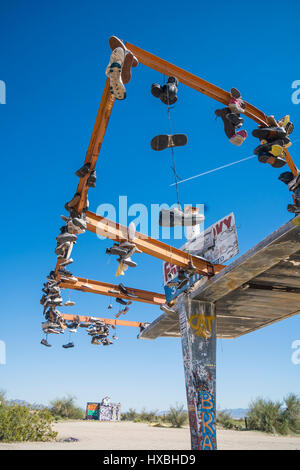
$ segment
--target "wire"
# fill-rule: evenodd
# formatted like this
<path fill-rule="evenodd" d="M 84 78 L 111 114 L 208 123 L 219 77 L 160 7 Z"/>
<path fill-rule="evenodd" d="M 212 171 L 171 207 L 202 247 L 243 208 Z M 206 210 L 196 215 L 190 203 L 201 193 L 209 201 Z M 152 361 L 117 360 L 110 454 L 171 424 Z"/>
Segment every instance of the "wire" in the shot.
<path fill-rule="evenodd" d="M 176 187 L 176 189 L 177 203 L 180 208 L 179 194 L 178 187 L 178 176 L 176 172 L 175 162 L 174 149 L 175 148 L 171 147 L 172 161 L 173 165 L 172 169 L 174 174 L 175 182 L 172 186 L 175 185 Z M 171 128 L 171 118 L 170 114 L 169 95 L 169 89 L 167 85 L 167 97 L 168 105 L 167 103 L 168 109 L 168 117 L 169 131 L 169 135 L 172 135 Z"/>
<path fill-rule="evenodd" d="M 198 174 L 188 178 L 180 180 L 179 182 L 173 183 L 169 186 L 174 186 L 175 184 L 177 185 L 184 182 L 197 178 L 210 173 L 217 171 L 236 164 L 242 162 L 256 157 L 256 155 L 252 155 L 250 156 L 245 158 L 228 164 L 222 166 L 211 170 L 209 170 L 200 174 Z"/>

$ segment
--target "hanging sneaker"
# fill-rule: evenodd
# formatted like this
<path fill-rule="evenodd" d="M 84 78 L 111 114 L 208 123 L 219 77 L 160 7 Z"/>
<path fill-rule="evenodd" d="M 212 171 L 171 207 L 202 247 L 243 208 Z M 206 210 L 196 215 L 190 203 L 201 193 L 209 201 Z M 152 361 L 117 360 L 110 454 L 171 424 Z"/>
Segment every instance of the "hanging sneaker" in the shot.
<path fill-rule="evenodd" d="M 241 95 L 238 89 L 234 88 L 231 88 L 230 94 L 231 96 L 228 107 L 229 107 L 232 113 L 239 114 L 244 112 L 245 108 L 245 104 L 242 99 Z"/>
<path fill-rule="evenodd" d="M 129 241 L 133 241 L 135 237 L 136 229 L 136 227 L 134 223 L 135 222 L 131 222 L 128 227 L 128 237 Z"/>
<path fill-rule="evenodd" d="M 178 80 L 174 77 L 169 77 L 167 83 L 162 86 L 156 83 L 152 84 L 151 91 L 152 95 L 160 99 L 163 103 L 167 105 L 171 105 L 175 103 L 177 100 Z"/>
<path fill-rule="evenodd" d="M 75 261 L 71 258 L 68 258 L 70 259 L 63 261 L 65 262 L 60 263 L 60 267 L 61 266 L 63 267 L 68 265 L 74 262 Z"/>
<path fill-rule="evenodd" d="M 80 169 L 75 172 L 75 175 L 81 178 L 85 176 L 89 173 L 90 169 L 90 163 L 85 163 Z"/>
<path fill-rule="evenodd" d="M 286 115 L 278 121 L 278 125 L 279 127 L 283 127 L 285 130 L 287 135 L 289 135 L 293 132 L 294 128 L 294 126 L 292 122 L 290 120 L 290 116 L 288 115 Z"/>
<path fill-rule="evenodd" d="M 125 84 L 129 83 L 129 82 L 131 78 L 131 67 L 135 67 L 138 65 L 138 61 L 136 57 L 134 56 L 130 50 L 126 48 L 126 47 L 120 39 L 115 36 L 112 36 L 109 40 L 109 44 L 112 51 L 119 47 L 123 48 L 125 55 L 124 62 L 122 70 L 122 75 L 121 73 L 123 83 Z"/>
<path fill-rule="evenodd" d="M 55 329 L 51 328 L 50 328 L 43 329 L 44 333 L 47 334 L 59 334 L 63 332 L 60 330 Z"/>
<path fill-rule="evenodd" d="M 92 337 L 91 344 L 96 345 L 100 345 L 102 344 L 100 340 L 95 337 Z"/>
<path fill-rule="evenodd" d="M 247 132 L 245 130 L 241 130 L 241 131 L 236 132 L 229 140 L 231 143 L 237 146 L 243 145 L 241 144 L 246 140 L 247 136 Z"/>
<path fill-rule="evenodd" d="M 244 119 L 240 117 L 240 115 L 233 113 L 230 113 L 226 114 L 226 119 L 228 119 L 231 124 L 236 128 L 234 129 L 238 129 L 243 126 L 244 120 Z"/>
<path fill-rule="evenodd" d="M 102 339 L 101 342 L 103 346 L 105 346 L 113 344 L 113 342 L 107 338 L 106 339 Z"/>
<path fill-rule="evenodd" d="M 129 292 L 127 288 L 121 283 L 117 286 L 119 286 L 121 292 L 126 295 L 133 298 L 138 298 L 138 296 L 134 294 Z"/>
<path fill-rule="evenodd" d="M 165 149 L 167 148 L 183 146 L 187 144 L 187 136 L 184 134 L 175 134 L 173 135 L 158 135 L 154 137 L 151 141 L 151 148 L 156 151 L 160 151 Z"/>
<path fill-rule="evenodd" d="M 61 346 L 66 349 L 71 348 L 75 347 L 74 346 L 74 343 L 72 342 L 70 342 L 64 345 Z"/>
<path fill-rule="evenodd" d="M 227 107 L 225 108 L 215 110 L 215 113 L 217 117 L 221 117 L 222 120 L 224 125 L 224 129 L 225 133 L 229 140 L 230 139 L 231 139 L 235 133 L 236 130 L 234 125 L 232 123 L 227 117 L 231 112 L 231 110 Z"/>
<path fill-rule="evenodd" d="M 106 76 L 110 79 L 110 89 L 112 94 L 119 100 L 124 100 L 126 97 L 126 91 L 122 79 L 122 68 L 124 63 L 125 55 L 124 49 L 118 47 L 114 49 L 111 55 L 110 60 L 105 72 Z"/>
<path fill-rule="evenodd" d="M 106 254 L 113 255 L 123 256 L 126 255 L 127 251 L 127 250 L 122 248 L 117 244 L 115 243 L 111 248 L 107 248 L 106 250 Z"/>
<path fill-rule="evenodd" d="M 137 263 L 133 262 L 129 256 L 128 258 L 124 259 L 118 259 L 119 263 L 120 261 L 127 266 L 132 267 L 137 267 Z"/>
<path fill-rule="evenodd" d="M 59 246 L 63 244 L 63 243 L 70 242 L 74 243 L 77 239 L 77 235 L 68 233 L 67 232 L 62 234 L 61 234 L 56 237 L 56 238 L 58 245 Z"/>
<path fill-rule="evenodd" d="M 51 347 L 51 344 L 48 343 L 46 339 L 42 339 L 41 342 L 42 345 L 49 347 Z"/>
<path fill-rule="evenodd" d="M 87 186 L 89 187 L 93 187 L 93 189 L 96 185 L 96 170 L 93 170 L 90 175 L 87 181 Z"/>
<path fill-rule="evenodd" d="M 75 193 L 71 201 L 67 202 L 65 205 L 65 209 L 68 211 L 73 208 L 76 207 L 80 200 L 81 195 L 79 194 L 81 193 Z"/>
<path fill-rule="evenodd" d="M 123 84 L 127 84 L 130 82 L 131 78 L 131 68 L 133 64 L 134 58 L 133 54 L 129 51 L 125 52 L 124 63 L 122 69 L 121 77 L 123 82 Z"/>
<path fill-rule="evenodd" d="M 287 206 L 287 210 L 291 213 L 298 214 L 300 214 L 300 204 L 299 206 L 295 204 L 290 204 Z"/>
<path fill-rule="evenodd" d="M 76 304 L 74 303 L 76 302 L 69 300 L 65 302 L 64 305 L 67 306 L 73 306 Z"/>
<path fill-rule="evenodd" d="M 113 335 L 112 338 L 114 340 L 118 340 L 119 338 L 115 335 Z"/>
<path fill-rule="evenodd" d="M 267 143 L 272 142 L 278 140 L 283 140 L 283 145 L 286 145 L 290 143 L 290 139 L 288 138 L 285 130 L 281 127 L 268 127 L 266 128 L 261 128 L 255 129 L 252 131 L 252 135 L 257 138 L 261 140 L 266 140 L 269 142 Z"/>
<path fill-rule="evenodd" d="M 82 328 L 87 328 L 91 326 L 91 322 L 87 321 L 84 321 L 80 322 L 79 326 Z"/>
<path fill-rule="evenodd" d="M 118 298 L 115 299 L 117 303 L 119 303 L 123 305 L 129 305 L 133 303 L 131 301 L 127 301 L 121 298 L 116 297 Z"/>
<path fill-rule="evenodd" d="M 203 222 L 205 218 L 203 214 L 192 212 L 183 212 L 179 207 L 175 207 L 170 209 L 161 209 L 159 216 L 159 225 L 166 227 L 172 227 L 177 225 L 186 226 L 191 226 L 198 225 Z"/>

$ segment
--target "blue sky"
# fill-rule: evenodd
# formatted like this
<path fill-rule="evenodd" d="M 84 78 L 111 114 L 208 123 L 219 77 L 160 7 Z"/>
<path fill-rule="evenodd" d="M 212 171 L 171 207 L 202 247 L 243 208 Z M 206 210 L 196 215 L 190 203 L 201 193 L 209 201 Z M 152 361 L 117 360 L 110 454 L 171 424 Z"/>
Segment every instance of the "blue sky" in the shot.
<path fill-rule="evenodd" d="M 59 216 L 64 213 L 64 204 L 75 193 L 77 178 L 73 173 L 83 164 L 105 81 L 104 71 L 109 58 L 108 38 L 114 34 L 171 62 L 223 88 L 238 87 L 247 101 L 277 117 L 290 113 L 295 126 L 293 141 L 299 139 L 300 106 L 291 103 L 292 81 L 299 79 L 299 3 L 293 0 L 284 6 L 278 1 L 262 3 L 255 1 L 230 8 L 227 2 L 215 1 L 212 8 L 205 2 L 163 2 L 159 4 L 115 1 L 114 7 L 94 1 L 1 2 L 2 23 L 1 31 L 0 79 L 7 85 L 7 105 L 0 105 L 0 123 L 2 166 L 1 297 L 0 340 L 6 341 L 7 365 L 0 365 L 0 388 L 6 389 L 10 397 L 45 403 L 58 396 L 73 394 L 81 406 L 107 395 L 127 408 L 165 409 L 176 402 L 186 403 L 180 340 L 163 338 L 152 341 L 136 341 L 137 329 L 119 327 L 119 341 L 109 348 L 94 348 L 82 330 L 76 339 L 76 349 L 62 350 L 63 337 L 53 337 L 51 350 L 40 345 L 42 313 L 39 301 L 45 276 L 55 265 L 55 238 L 62 223 Z M 149 144 L 153 135 L 168 132 L 166 107 L 149 92 L 153 81 L 163 82 L 163 76 L 139 64 L 127 89 L 127 100 L 115 104 L 97 165 L 98 185 L 89 192 L 90 208 L 94 212 L 101 203 L 117 204 L 119 195 L 127 195 L 129 204 L 176 203 L 169 152 L 153 152 Z M 234 210 L 237 223 L 241 254 L 291 218 L 285 208 L 291 199 L 285 186 L 277 180 L 280 171 L 251 160 L 180 185 L 180 198 L 183 203 L 205 203 L 207 207 L 205 227 Z M 279 400 L 289 392 L 298 392 L 300 387 L 300 367 L 291 363 L 291 343 L 300 337 L 300 322 L 298 316 L 237 339 L 217 341 L 217 407 L 246 407 L 251 399 L 259 395 Z M 227 142 L 221 121 L 215 119 L 214 110 L 221 105 L 180 84 L 178 101 L 172 113 L 173 132 L 188 134 L 189 144 L 175 152 L 178 175 L 185 178 L 251 155 L 258 142 L 250 135 L 241 148 Z M 72 270 L 75 275 L 115 283 L 116 261 L 108 260 L 104 250 L 110 242 L 98 240 L 92 233 L 84 233 L 74 249 Z M 137 255 L 138 268 L 129 270 L 123 282 L 129 286 L 162 292 L 162 263 L 145 255 Z M 108 299 L 97 295 L 69 292 L 76 304 L 71 313 L 109 316 Z M 157 307 L 136 303 L 127 315 L 128 320 L 151 321 L 161 313 Z M 299 141 L 290 149 L 296 163 L 300 145 Z M 246 118 L 244 128 L 251 132 L 256 124 Z"/>

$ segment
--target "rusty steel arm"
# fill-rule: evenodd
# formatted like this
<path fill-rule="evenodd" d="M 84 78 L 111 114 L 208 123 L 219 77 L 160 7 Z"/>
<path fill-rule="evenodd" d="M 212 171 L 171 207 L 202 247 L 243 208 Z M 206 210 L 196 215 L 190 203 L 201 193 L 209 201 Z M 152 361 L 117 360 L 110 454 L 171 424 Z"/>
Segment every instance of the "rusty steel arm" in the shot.
<path fill-rule="evenodd" d="M 111 284 L 93 280 L 82 278 L 77 277 L 77 282 L 70 282 L 63 280 L 61 281 L 60 288 L 65 289 L 71 289 L 103 295 L 111 297 L 116 297 L 134 301 L 142 302 L 156 305 L 160 305 L 166 302 L 165 296 L 163 294 L 127 287 L 126 288 L 130 294 L 137 296 L 138 297 L 134 297 L 128 296 L 122 293 L 118 285 Z"/>
<path fill-rule="evenodd" d="M 225 266 L 221 265 L 214 265 L 195 256 L 166 244 L 158 240 L 151 238 L 144 234 L 136 232 L 134 240 L 136 247 L 145 253 L 183 268 L 188 268 L 190 260 L 194 265 L 197 272 L 205 276 L 210 276 L 219 272 Z M 128 228 L 103 217 L 99 216 L 89 211 L 86 213 L 87 221 L 87 230 L 112 240 L 120 242 L 128 240 Z"/>
<path fill-rule="evenodd" d="M 90 171 L 94 170 L 97 162 L 98 157 L 102 144 L 115 99 L 110 92 L 109 79 L 107 79 L 98 111 L 92 134 L 86 156 L 84 163 L 90 163 Z M 87 181 L 89 174 L 79 180 L 76 192 L 81 195 L 80 200 L 76 208 L 76 209 L 80 214 L 85 206 L 88 190 Z"/>
<path fill-rule="evenodd" d="M 108 319 L 104 318 L 92 317 L 92 318 L 96 318 L 99 321 L 105 322 L 106 324 L 111 325 L 127 326 L 136 327 L 140 327 L 144 326 L 144 322 L 139 322 L 120 320 Z M 79 315 L 67 314 L 62 313 L 61 316 L 64 320 L 72 321 L 76 321 L 79 318 L 81 322 L 87 322 L 91 321 L 91 317 L 92 316 L 83 316 Z"/>

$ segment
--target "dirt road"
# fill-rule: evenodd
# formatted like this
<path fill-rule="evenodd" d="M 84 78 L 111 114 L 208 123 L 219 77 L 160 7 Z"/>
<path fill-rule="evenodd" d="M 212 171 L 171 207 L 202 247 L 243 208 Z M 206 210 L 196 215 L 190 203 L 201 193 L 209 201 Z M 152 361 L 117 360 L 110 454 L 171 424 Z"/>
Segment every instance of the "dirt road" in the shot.
<path fill-rule="evenodd" d="M 54 425 L 55 430 L 59 433 L 58 438 L 58 442 L 42 443 L 24 443 L 0 444 L 0 450 L 31 449 L 41 450 L 44 449 L 64 449 L 77 450 L 81 449 L 110 450 L 136 450 L 140 449 L 151 450 L 183 450 L 190 449 L 190 437 L 188 428 L 178 429 L 151 427 L 143 423 L 120 422 L 116 423 L 112 422 L 82 421 L 72 421 L 68 422 L 60 422 Z M 279 450 L 300 450 L 300 437 L 280 437 L 252 431 L 241 431 L 217 430 L 218 449 L 231 450 L 249 449 L 254 450 L 260 449 Z M 80 440 L 73 443 L 61 442 L 63 439 L 73 437 Z"/>

